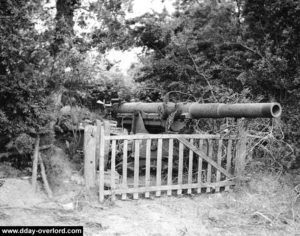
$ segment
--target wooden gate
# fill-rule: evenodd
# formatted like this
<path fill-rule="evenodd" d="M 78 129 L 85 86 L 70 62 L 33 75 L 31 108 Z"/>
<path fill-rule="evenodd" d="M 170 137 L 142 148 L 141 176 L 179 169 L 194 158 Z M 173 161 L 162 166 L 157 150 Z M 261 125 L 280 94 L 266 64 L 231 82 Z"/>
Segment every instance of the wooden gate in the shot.
<path fill-rule="evenodd" d="M 112 200 L 119 196 L 122 199 L 132 198 L 137 199 L 142 196 L 146 198 L 153 196 L 159 197 L 163 194 L 172 195 L 176 194 L 179 195 L 184 194 L 218 192 L 222 189 L 227 190 L 234 184 L 233 178 L 243 172 L 246 152 L 246 138 L 238 136 L 223 137 L 219 135 L 187 134 L 151 134 L 121 135 L 111 136 L 105 133 L 103 125 L 99 125 L 97 130 L 96 147 L 95 163 L 99 160 L 99 168 L 92 177 L 97 179 L 96 184 L 99 188 L 99 198 L 100 202 L 104 201 L 105 196 L 111 196 Z M 87 160 L 86 164 L 91 166 L 91 160 Z M 105 165 L 108 166 L 107 170 L 104 169 Z M 86 175 L 92 175 L 89 171 Z M 96 164 L 92 164 L 94 169 Z"/>

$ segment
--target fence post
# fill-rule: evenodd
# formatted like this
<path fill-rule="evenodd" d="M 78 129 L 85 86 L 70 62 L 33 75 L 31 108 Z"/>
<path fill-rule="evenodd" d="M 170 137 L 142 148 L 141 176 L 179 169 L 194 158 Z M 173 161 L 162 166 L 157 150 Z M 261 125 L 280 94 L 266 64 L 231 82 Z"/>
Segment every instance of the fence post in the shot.
<path fill-rule="evenodd" d="M 105 142 L 104 138 L 105 136 L 104 132 L 104 128 L 101 124 L 100 126 L 100 146 L 99 164 L 99 201 L 102 202 L 104 201 L 104 168 L 105 150 Z"/>
<path fill-rule="evenodd" d="M 245 121 L 241 119 L 241 120 L 238 121 L 238 134 L 238 140 L 236 148 L 235 168 L 235 175 L 239 177 L 242 176 L 245 168 L 246 163 L 247 147 L 247 137 L 246 126 Z"/>
<path fill-rule="evenodd" d="M 96 157 L 95 159 L 96 151 L 95 145 L 96 143 L 96 129 L 94 126 L 88 125 L 86 127 L 85 125 L 84 136 L 84 173 L 85 185 L 87 189 L 93 188 L 96 184 L 95 180 L 96 174 Z"/>

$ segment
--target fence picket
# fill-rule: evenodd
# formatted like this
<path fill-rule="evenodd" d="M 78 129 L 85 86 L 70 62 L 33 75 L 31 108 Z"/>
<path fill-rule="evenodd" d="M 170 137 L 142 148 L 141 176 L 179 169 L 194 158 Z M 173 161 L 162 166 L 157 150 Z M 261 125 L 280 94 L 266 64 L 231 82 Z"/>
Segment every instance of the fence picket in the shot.
<path fill-rule="evenodd" d="M 192 150 L 189 150 L 189 160 L 188 175 L 188 184 L 191 184 L 192 182 L 193 165 L 193 154 L 194 154 Z M 192 189 L 191 188 L 187 190 L 187 193 L 190 194 L 192 193 Z M 192 144 L 194 143 L 194 139 L 190 139 L 190 143 Z"/>
<path fill-rule="evenodd" d="M 223 143 L 222 141 L 224 140 L 220 139 L 219 140 L 218 145 L 217 160 L 218 165 L 221 166 L 222 156 L 222 147 Z M 220 181 L 221 178 L 221 174 L 219 170 L 217 170 L 216 176 L 216 180 L 217 182 Z M 219 192 L 220 190 L 220 189 L 218 186 L 216 189 L 216 192 Z"/>
<path fill-rule="evenodd" d="M 247 148 L 247 142 L 246 138 L 245 121 L 241 120 L 239 122 L 239 139 L 236 145 L 235 165 L 235 172 L 236 176 L 241 176 L 243 173 L 245 166 L 246 162 Z"/>
<path fill-rule="evenodd" d="M 161 185 L 161 179 L 162 163 L 162 141 L 163 141 L 162 139 L 158 139 L 157 156 L 157 162 L 156 179 L 156 185 L 159 186 Z M 159 190 L 155 192 L 157 197 L 161 196 L 161 191 Z"/>
<path fill-rule="evenodd" d="M 103 126 L 100 126 L 100 147 L 99 164 L 99 201 L 102 202 L 104 201 L 104 168 L 105 150 L 104 130 Z"/>
<path fill-rule="evenodd" d="M 228 140 L 227 153 L 226 168 L 226 170 L 230 173 L 231 166 L 232 154 L 232 139 L 230 139 Z M 226 186 L 225 189 L 225 191 L 228 191 L 230 187 L 231 186 Z"/>
<path fill-rule="evenodd" d="M 146 171 L 145 182 L 146 190 L 150 185 L 150 167 L 151 161 L 150 163 L 151 153 L 151 139 L 147 139 L 146 146 Z M 145 197 L 148 198 L 150 197 L 150 192 L 148 191 L 145 192 Z"/>
<path fill-rule="evenodd" d="M 128 140 L 124 140 L 123 147 L 123 155 L 122 172 L 122 187 L 123 189 L 128 188 L 127 183 L 127 161 L 128 155 L 127 157 L 128 147 Z M 126 192 L 125 194 L 124 192 L 122 195 L 122 200 L 126 200 L 127 196 Z"/>
<path fill-rule="evenodd" d="M 197 183 L 200 185 L 202 181 L 202 159 L 199 155 L 198 158 L 198 168 Z M 203 139 L 200 139 L 199 142 L 199 149 L 202 150 L 203 150 Z M 201 188 L 197 188 L 197 193 L 201 193 Z"/>
<path fill-rule="evenodd" d="M 116 140 L 113 140 L 112 143 L 111 160 L 111 184 L 110 182 L 112 193 L 112 200 L 115 200 L 115 196 L 114 192 L 116 187 L 115 182 L 115 168 L 116 152 Z"/>
<path fill-rule="evenodd" d="M 182 185 L 183 175 L 183 162 L 184 150 L 184 146 L 180 141 L 179 146 L 179 155 L 178 172 L 178 185 Z M 180 195 L 182 194 L 182 189 L 178 189 L 177 194 Z"/>
<path fill-rule="evenodd" d="M 140 142 L 139 140 L 135 140 L 135 145 L 134 162 L 134 188 L 136 188 L 137 189 L 139 185 L 139 162 L 140 150 L 139 146 Z M 138 199 L 138 197 L 139 197 L 137 192 L 135 193 L 133 193 L 133 199 Z"/>
<path fill-rule="evenodd" d="M 167 183 L 170 187 L 172 184 L 172 175 L 173 169 L 172 171 L 173 167 L 173 146 L 174 144 L 173 139 L 169 139 L 169 147 L 168 164 L 168 178 Z M 171 196 L 172 192 L 171 190 L 168 190 L 167 193 L 168 196 Z"/>
<path fill-rule="evenodd" d="M 208 163 L 207 170 L 207 178 L 206 182 L 209 183 L 211 183 L 211 177 L 212 167 L 210 163 Z M 214 141 L 210 140 L 208 142 L 209 155 L 208 155 L 212 160 L 213 154 L 213 142 Z M 206 191 L 207 193 L 211 192 L 211 191 L 210 187 L 207 187 Z"/>

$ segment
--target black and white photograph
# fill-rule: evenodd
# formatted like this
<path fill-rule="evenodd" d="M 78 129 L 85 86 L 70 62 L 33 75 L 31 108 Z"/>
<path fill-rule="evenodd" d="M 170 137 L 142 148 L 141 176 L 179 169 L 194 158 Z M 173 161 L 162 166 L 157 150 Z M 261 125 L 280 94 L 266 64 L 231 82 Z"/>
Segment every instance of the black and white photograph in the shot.
<path fill-rule="evenodd" d="M 0 0 L 0 235 L 15 236 L 19 235 L 130 236 L 300 236 L 300 0 Z"/>

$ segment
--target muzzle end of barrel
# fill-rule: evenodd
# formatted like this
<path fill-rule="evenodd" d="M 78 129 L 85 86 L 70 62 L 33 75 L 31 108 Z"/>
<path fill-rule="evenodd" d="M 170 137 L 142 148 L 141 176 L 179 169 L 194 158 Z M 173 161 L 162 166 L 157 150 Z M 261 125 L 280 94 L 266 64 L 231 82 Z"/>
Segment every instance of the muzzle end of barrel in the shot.
<path fill-rule="evenodd" d="M 281 105 L 279 103 L 276 103 L 272 104 L 272 105 L 270 109 L 271 114 L 273 118 L 277 118 L 281 116 L 282 110 Z"/>

